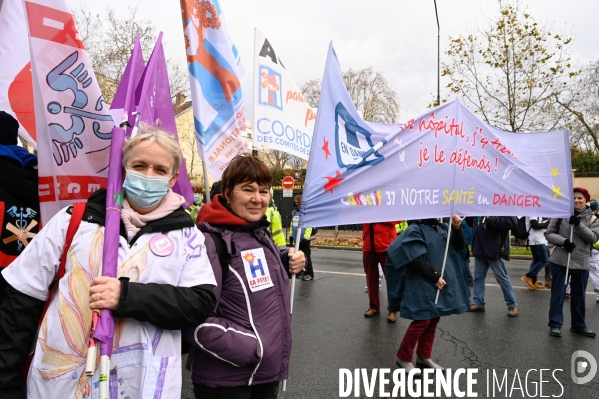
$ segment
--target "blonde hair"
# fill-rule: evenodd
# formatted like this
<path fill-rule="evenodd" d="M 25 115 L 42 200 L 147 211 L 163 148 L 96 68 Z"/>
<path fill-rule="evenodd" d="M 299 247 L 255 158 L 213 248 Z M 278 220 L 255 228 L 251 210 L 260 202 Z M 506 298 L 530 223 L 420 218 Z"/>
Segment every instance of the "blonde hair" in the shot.
<path fill-rule="evenodd" d="M 123 150 L 123 159 L 122 164 L 124 168 L 126 166 L 132 148 L 144 141 L 154 142 L 156 143 L 165 149 L 172 155 L 174 162 L 173 175 L 176 175 L 179 170 L 181 161 L 180 148 L 173 134 L 163 130 L 159 127 L 142 123 L 140 123 L 138 134 L 134 137 L 127 140 L 124 145 Z"/>

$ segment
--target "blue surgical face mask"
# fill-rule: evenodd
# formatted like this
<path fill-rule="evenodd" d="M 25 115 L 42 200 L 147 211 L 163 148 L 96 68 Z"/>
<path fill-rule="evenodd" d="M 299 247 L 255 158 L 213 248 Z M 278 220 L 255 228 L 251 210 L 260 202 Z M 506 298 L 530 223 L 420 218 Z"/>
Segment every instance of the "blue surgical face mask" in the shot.
<path fill-rule="evenodd" d="M 170 177 L 149 176 L 127 169 L 126 172 L 126 176 L 123 185 L 124 190 L 128 199 L 138 206 L 145 208 L 154 206 L 167 194 Z"/>

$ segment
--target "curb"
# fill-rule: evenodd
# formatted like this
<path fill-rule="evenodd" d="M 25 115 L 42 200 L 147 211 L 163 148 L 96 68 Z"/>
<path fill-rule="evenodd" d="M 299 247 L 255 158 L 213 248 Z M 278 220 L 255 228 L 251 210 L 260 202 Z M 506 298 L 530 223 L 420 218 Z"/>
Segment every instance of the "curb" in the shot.
<path fill-rule="evenodd" d="M 337 250 L 358 251 L 362 252 L 362 248 L 356 247 L 334 246 L 318 245 L 314 245 L 310 248 L 317 249 L 326 249 Z M 532 256 L 530 255 L 511 255 L 510 258 L 512 260 L 532 260 Z"/>

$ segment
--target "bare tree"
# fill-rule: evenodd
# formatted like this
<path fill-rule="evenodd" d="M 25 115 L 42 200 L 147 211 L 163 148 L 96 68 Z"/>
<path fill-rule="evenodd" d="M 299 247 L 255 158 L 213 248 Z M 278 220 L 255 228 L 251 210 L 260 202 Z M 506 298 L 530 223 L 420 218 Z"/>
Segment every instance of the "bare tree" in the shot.
<path fill-rule="evenodd" d="M 288 163 L 293 157 L 292 155 L 286 152 L 277 150 L 268 150 L 270 152 L 261 154 L 261 158 L 266 164 L 270 169 L 284 169 L 288 164 Z"/>
<path fill-rule="evenodd" d="M 373 67 L 356 70 L 350 69 L 343 73 L 344 82 L 350 96 L 358 111 L 362 116 L 364 120 L 382 123 L 394 123 L 398 120 L 400 107 L 396 92 L 392 89 L 388 82 L 380 72 L 375 71 Z M 313 107 L 317 107 L 322 83 L 320 79 L 315 79 L 307 82 L 300 88 L 309 105 Z"/>
<path fill-rule="evenodd" d="M 587 65 L 577 77 L 576 83 L 571 86 L 571 90 L 569 98 L 565 100 L 556 97 L 556 101 L 569 112 L 570 118 L 567 125 L 570 130 L 570 138 L 571 144 L 583 151 L 599 155 L 599 60 Z"/>
<path fill-rule="evenodd" d="M 119 16 L 114 9 L 107 8 L 104 15 L 96 14 L 82 6 L 73 12 L 77 27 L 88 52 L 101 89 L 108 104 L 113 98 L 134 46 L 136 36 L 139 35 L 142 52 L 146 61 L 149 57 L 155 45 L 157 36 L 156 28 L 150 20 L 143 20 L 137 17 L 137 8 L 129 8 L 128 15 Z M 172 98 L 181 93 L 187 95 L 188 87 L 188 75 L 186 69 L 167 58 L 167 65 Z M 167 44 L 164 40 L 163 46 Z"/>
<path fill-rule="evenodd" d="M 554 129 L 564 125 L 568 112 L 556 102 L 559 98 L 570 103 L 575 98 L 568 94 L 568 84 L 580 71 L 574 67 L 568 52 L 573 39 L 539 25 L 518 0 L 499 0 L 497 13 L 486 28 L 473 34 L 450 39 L 449 48 L 446 53 L 450 62 L 443 64 L 443 75 L 451 79 L 447 87 L 469 105 L 488 123 L 504 130 L 517 132 Z"/>

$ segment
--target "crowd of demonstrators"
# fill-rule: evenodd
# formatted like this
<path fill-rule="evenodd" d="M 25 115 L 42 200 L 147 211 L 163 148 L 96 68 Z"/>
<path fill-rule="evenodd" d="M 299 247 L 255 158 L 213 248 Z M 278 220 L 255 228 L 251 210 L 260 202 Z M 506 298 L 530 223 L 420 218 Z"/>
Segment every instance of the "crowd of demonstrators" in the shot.
<path fill-rule="evenodd" d="M 564 323 L 563 308 L 566 291 L 566 273 L 570 278 L 571 295 L 570 302 L 571 324 L 570 331 L 587 337 L 595 337 L 595 333 L 587 328 L 585 317 L 586 288 L 589 276 L 591 247 L 599 240 L 599 222 L 590 209 L 586 204 L 591 199 L 587 190 L 581 187 L 574 187 L 574 214 L 568 219 L 556 218 L 551 220 L 545 233 L 548 242 L 555 246 L 549 258 L 553 283 L 551 289 L 551 295 L 549 311 L 549 320 L 550 336 L 561 337 L 561 329 Z"/>
<path fill-rule="evenodd" d="M 596 302 L 599 303 L 599 240 L 593 244 L 591 249 L 590 264 L 589 276 L 594 288 Z M 591 199 L 589 206 L 595 217 L 598 217 L 599 209 L 599 203 L 595 199 Z"/>
<path fill-rule="evenodd" d="M 73 207 L 63 209 L 50 219 L 21 255 L 2 272 L 8 284 L 5 298 L 0 307 L 0 387 L 3 397 L 25 398 L 21 382 L 21 370 L 34 343 L 36 348 L 27 379 L 27 398 L 98 397 L 99 372 L 97 363 L 93 377 L 87 377 L 84 371 L 93 309 L 110 309 L 116 318 L 113 352 L 111 357 L 110 390 L 117 389 L 123 396 L 148 397 L 160 390 L 163 398 L 179 398 L 181 390 L 181 330 L 201 324 L 211 312 L 215 303 L 213 289 L 216 282 L 207 256 L 202 250 L 204 238 L 182 207 L 185 199 L 171 190 L 179 174 L 180 150 L 172 135 L 149 126 L 126 143 L 123 150 L 124 192 L 118 252 L 119 265 L 118 278 L 101 277 L 106 201 L 106 189 L 97 190 L 87 201 L 83 217 L 69 249 L 64 277 L 58 283 L 58 293 L 51 298 L 39 332 L 37 327 L 61 258 Z"/>
<path fill-rule="evenodd" d="M 301 228 L 299 251 L 286 250 L 280 215 L 272 198 L 272 174 L 260 158 L 243 154 L 233 159 L 218 182 L 210 189 L 212 201 L 201 207 L 201 184 L 193 184 L 194 204 L 184 211 L 184 198 L 171 190 L 179 176 L 180 150 L 172 135 L 155 127 L 143 126 L 139 134 L 126 142 L 123 151 L 123 200 L 118 253 L 119 265 L 117 278 L 101 277 L 101 266 L 106 208 L 106 189 L 97 190 L 85 203 L 85 210 L 66 260 L 66 273 L 57 285 L 57 294 L 48 299 L 64 247 L 74 208 L 68 206 L 48 221 L 43 229 L 11 241 L 24 243 L 21 257 L 0 246 L 0 302 L 0 398 L 97 396 L 99 377 L 98 365 L 90 378 L 84 372 L 93 309 L 110 309 L 116 318 L 114 352 L 111 359 L 110 386 L 122 395 L 180 397 L 181 388 L 181 336 L 191 345 L 192 377 L 196 399 L 227 398 L 277 398 L 280 381 L 287 378 L 291 348 L 290 278 L 303 272 L 303 280 L 313 280 L 310 241 L 316 229 Z M 441 316 L 484 311 L 485 278 L 490 267 L 502 290 L 510 318 L 518 315 L 518 304 L 503 260 L 510 260 L 510 230 L 516 228 L 516 217 L 486 217 L 460 218 L 455 214 L 446 225 L 435 219 L 363 224 L 363 263 L 370 306 L 363 317 L 379 315 L 381 276 L 387 277 L 388 309 L 387 322 L 395 323 L 398 311 L 401 318 L 412 320 L 397 351 L 397 365 L 407 371 L 417 368 L 444 369 L 431 359 L 436 330 Z M 567 272 L 571 278 L 571 332 L 588 337 L 596 337 L 585 323 L 585 290 L 590 275 L 599 304 L 599 217 L 599 205 L 584 188 L 574 187 L 574 216 L 568 219 L 525 218 L 533 260 L 523 280 L 531 290 L 545 289 L 537 279 L 541 270 L 550 268 L 553 279 L 546 273 L 545 286 L 552 288 L 549 309 L 550 336 L 561 336 Z M 7 114 L 0 112 L 0 163 L 18 183 L 0 186 L 0 204 L 21 203 L 39 216 L 39 205 L 20 195 L 31 176 L 37 176 L 36 158 L 15 144 L 19 124 Z M 23 390 L 22 370 L 33 344 L 36 348 Z M 301 211 L 302 197 L 294 197 L 294 214 Z M 451 235 L 444 273 L 442 267 L 450 227 Z M 475 260 L 471 274 L 469 243 Z M 47 303 L 47 310 L 38 331 L 38 322 Z M 468 284 L 474 285 L 471 305 Z M 555 247 L 549 256 L 547 242 Z M 2 243 L 7 236 L 2 225 Z M 293 226 L 289 237 L 293 246 Z"/>
<path fill-rule="evenodd" d="M 528 231 L 527 244 L 530 248 L 532 255 L 532 261 L 528 272 L 521 278 L 531 290 L 540 290 L 551 287 L 552 281 L 548 262 L 549 252 L 545 235 L 545 231 L 549 224 L 549 219 L 538 217 L 526 217 L 525 220 L 526 231 Z M 537 281 L 540 270 L 545 270 L 545 287 L 541 282 Z"/>
<path fill-rule="evenodd" d="M 386 277 L 387 248 L 397 235 L 395 226 L 397 222 L 383 222 L 377 223 L 364 224 L 362 229 L 363 243 L 363 264 L 366 277 L 369 302 L 369 309 L 364 313 L 364 317 L 371 317 L 380 314 L 379 283 L 379 266 Z M 387 315 L 387 321 L 391 323 L 396 321 L 396 312 L 390 310 Z"/>
<path fill-rule="evenodd" d="M 257 157 L 240 155 L 233 160 L 224 172 L 222 179 L 222 195 L 216 195 L 212 201 L 201 208 L 198 218 L 198 227 L 205 235 L 208 256 L 218 283 L 215 292 L 217 304 L 214 310 L 205 322 L 187 330 L 184 334 L 185 338 L 196 347 L 192 376 L 196 398 L 276 398 L 280 381 L 287 378 L 291 343 L 291 317 L 290 313 L 289 278 L 304 268 L 305 260 L 303 252 L 294 253 L 294 248 L 281 252 L 268 233 L 269 224 L 264 217 L 270 200 L 269 190 L 273 178 L 266 165 Z"/>
<path fill-rule="evenodd" d="M 300 236 L 299 250 L 303 252 L 306 259 L 306 264 L 305 269 L 296 277 L 301 278 L 305 281 L 312 281 L 314 278 L 314 273 L 311 255 L 311 237 L 316 233 L 316 229 L 309 227 L 301 227 L 299 232 Z M 292 212 L 292 216 L 294 216 L 301 211 L 302 201 L 302 196 L 297 194 L 294 198 L 294 209 Z M 293 221 L 289 230 L 289 236 L 290 244 L 293 248 L 297 233 L 293 228 Z"/>
<path fill-rule="evenodd" d="M 510 230 L 517 226 L 517 217 L 502 217 L 493 216 L 489 217 L 478 217 L 474 220 L 472 249 L 475 260 L 473 287 L 473 303 L 470 311 L 477 312 L 485 312 L 485 283 L 487 272 L 491 268 L 495 278 L 502 290 L 508 310 L 507 314 L 510 318 L 518 316 L 518 308 L 515 293 L 510 279 L 507 272 L 504 260 L 510 260 Z"/>
<path fill-rule="evenodd" d="M 397 364 L 407 372 L 413 369 L 413 352 L 416 347 L 416 368 L 444 369 L 432 360 L 432 350 L 437 326 L 441 316 L 464 313 L 470 308 L 469 289 L 461 255 L 457 252 L 464 249 L 466 245 L 460 219 L 457 215 L 452 215 L 450 241 L 443 277 L 441 272 L 448 235 L 449 224 L 440 224 L 437 219 L 429 219 L 414 221 L 388 248 L 387 286 L 389 307 L 389 311 L 399 311 L 400 317 L 412 320 L 402 340 L 397 353 Z M 441 290 L 436 304 L 437 290 Z"/>

